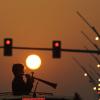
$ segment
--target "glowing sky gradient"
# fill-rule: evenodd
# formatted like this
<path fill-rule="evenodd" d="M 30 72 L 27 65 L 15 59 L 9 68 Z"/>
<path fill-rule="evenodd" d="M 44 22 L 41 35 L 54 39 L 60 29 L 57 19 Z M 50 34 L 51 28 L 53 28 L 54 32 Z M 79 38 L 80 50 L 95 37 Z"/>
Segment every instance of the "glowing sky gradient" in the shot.
<path fill-rule="evenodd" d="M 95 42 L 99 45 L 100 42 L 94 41 L 95 36 L 96 36 L 94 32 L 88 27 L 76 13 L 76 11 L 80 11 L 83 16 L 88 19 L 89 22 L 96 27 L 99 32 L 100 32 L 100 28 L 99 30 L 100 24 L 100 1 L 98 0 L 1 0 L 0 5 L 0 44 L 2 47 L 3 43 L 3 39 L 7 37 L 9 37 L 13 38 L 13 45 L 16 46 L 37 47 L 52 47 L 52 41 L 55 40 L 61 40 L 62 42 L 62 48 L 77 48 L 84 49 L 84 46 L 86 46 L 90 49 L 95 49 L 89 42 L 81 33 L 80 31 L 82 30 Z M 92 86 L 88 81 L 83 75 L 84 74 L 83 72 L 79 67 L 72 59 L 73 56 L 77 58 L 87 69 L 92 70 L 88 68 L 89 63 L 90 64 L 97 70 L 96 65 L 97 64 L 95 60 L 91 58 L 92 57 L 88 54 L 74 53 L 62 53 L 62 58 L 60 59 L 52 59 L 52 52 L 48 51 L 35 51 L 17 50 L 13 50 L 13 56 L 11 57 L 4 57 L 3 54 L 3 49 L 0 49 L 0 92 L 11 91 L 11 81 L 13 77 L 11 70 L 12 64 L 15 63 L 23 63 L 26 67 L 25 63 L 25 60 L 27 56 L 34 53 L 34 54 L 38 54 L 41 58 L 42 59 L 42 63 L 41 68 L 37 71 L 35 73 L 36 76 L 45 79 L 58 83 L 58 89 L 54 90 L 45 85 L 41 83 L 38 88 L 38 92 L 39 91 L 53 92 L 58 95 L 69 96 L 73 96 L 74 92 L 79 92 L 82 97 L 86 100 L 94 100 L 95 96 L 92 90 Z"/>

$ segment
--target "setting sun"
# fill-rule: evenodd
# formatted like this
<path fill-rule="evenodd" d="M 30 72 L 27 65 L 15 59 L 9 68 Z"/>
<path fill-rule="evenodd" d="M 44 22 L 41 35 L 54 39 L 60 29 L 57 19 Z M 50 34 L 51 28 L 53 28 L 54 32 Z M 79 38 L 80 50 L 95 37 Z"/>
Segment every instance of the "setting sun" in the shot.
<path fill-rule="evenodd" d="M 41 64 L 41 60 L 39 56 L 37 55 L 29 55 L 26 59 L 26 64 L 28 68 L 32 70 L 36 70 L 39 69 L 39 68 Z"/>

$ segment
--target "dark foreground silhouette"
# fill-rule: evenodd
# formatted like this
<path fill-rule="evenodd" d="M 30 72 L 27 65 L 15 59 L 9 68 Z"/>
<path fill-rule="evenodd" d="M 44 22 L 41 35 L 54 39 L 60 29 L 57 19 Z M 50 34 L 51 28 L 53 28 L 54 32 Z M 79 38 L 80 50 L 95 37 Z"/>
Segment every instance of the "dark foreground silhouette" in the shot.
<path fill-rule="evenodd" d="M 73 100 L 82 100 L 79 94 L 76 92 L 74 95 L 74 96 Z"/>
<path fill-rule="evenodd" d="M 13 95 L 28 95 L 31 91 L 33 86 L 34 78 L 28 74 L 27 73 L 25 76 L 24 72 L 24 66 L 21 64 L 13 64 L 12 71 L 14 75 L 14 79 L 12 81 L 12 89 Z M 23 78 L 23 76 L 24 74 L 26 79 L 26 82 Z"/>

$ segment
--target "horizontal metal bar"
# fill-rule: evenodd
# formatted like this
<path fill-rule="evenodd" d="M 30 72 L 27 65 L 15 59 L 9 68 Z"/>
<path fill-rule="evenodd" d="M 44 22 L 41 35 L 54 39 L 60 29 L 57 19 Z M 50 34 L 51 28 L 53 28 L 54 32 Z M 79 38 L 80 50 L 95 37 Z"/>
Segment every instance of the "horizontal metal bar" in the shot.
<path fill-rule="evenodd" d="M 5 48 L 2 46 L 0 46 L 0 48 Z"/>
<path fill-rule="evenodd" d="M 75 49 L 61 49 L 61 51 L 66 52 L 70 52 L 83 53 L 93 53 L 100 54 L 100 51 L 98 50 L 89 50 Z M 26 50 L 24 49 L 29 50 L 37 50 L 50 51 L 54 49 L 52 48 L 38 48 L 24 47 L 12 47 L 12 49 L 20 49 L 24 50 L 22 49 Z M 2 45 L 0 48 L 4 48 Z"/>
<path fill-rule="evenodd" d="M 61 51 L 68 52 L 73 52 L 86 53 L 95 53 L 100 54 L 100 51 L 96 50 L 88 50 L 76 49 L 61 49 Z"/>
<path fill-rule="evenodd" d="M 87 50 L 75 49 L 61 49 L 61 51 L 68 52 L 73 52 L 86 53 L 95 53 L 100 54 L 100 51 L 96 50 Z M 24 47 L 12 47 L 15 49 L 22 49 L 35 50 L 47 50 L 45 51 L 53 50 L 53 48 L 36 48 Z"/>
<path fill-rule="evenodd" d="M 21 49 L 34 50 L 52 50 L 52 48 L 37 48 L 25 47 L 11 47 L 14 49 Z"/>

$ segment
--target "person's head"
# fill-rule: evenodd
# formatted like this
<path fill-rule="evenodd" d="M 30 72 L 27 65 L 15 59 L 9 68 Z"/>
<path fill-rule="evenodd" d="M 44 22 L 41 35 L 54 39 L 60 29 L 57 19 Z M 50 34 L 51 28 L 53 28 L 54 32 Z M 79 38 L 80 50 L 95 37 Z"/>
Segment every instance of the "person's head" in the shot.
<path fill-rule="evenodd" d="M 15 76 L 22 76 L 24 73 L 24 68 L 23 64 L 16 63 L 18 64 L 13 64 L 12 71 Z"/>
<path fill-rule="evenodd" d="M 75 91 L 74 95 L 76 98 L 80 98 L 80 95 L 76 92 Z"/>

